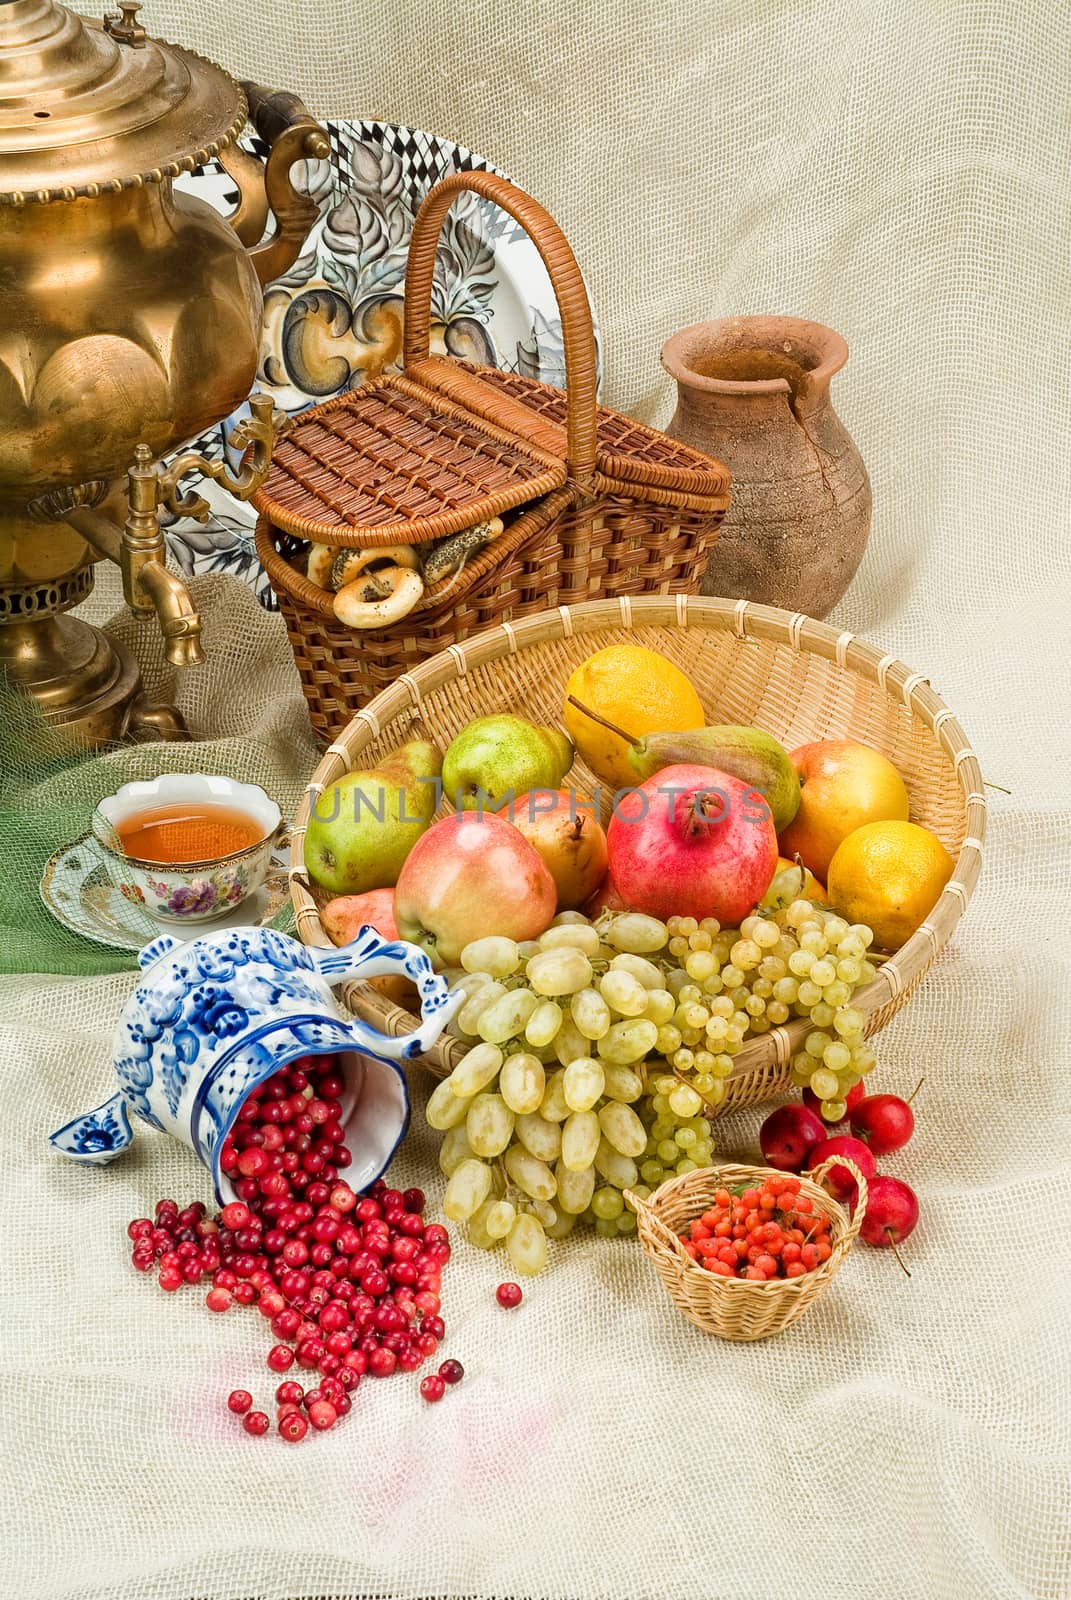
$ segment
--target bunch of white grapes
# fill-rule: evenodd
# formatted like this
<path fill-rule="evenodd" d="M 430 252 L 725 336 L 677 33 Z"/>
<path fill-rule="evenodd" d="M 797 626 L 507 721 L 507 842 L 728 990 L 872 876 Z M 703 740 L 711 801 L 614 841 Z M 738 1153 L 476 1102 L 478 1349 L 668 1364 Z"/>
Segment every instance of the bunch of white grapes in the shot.
<path fill-rule="evenodd" d="M 842 1096 L 874 1063 L 862 1039 L 863 1016 L 848 1005 L 851 992 L 875 972 L 865 957 L 871 934 L 800 899 L 781 912 L 749 916 L 739 930 L 723 931 L 714 919 L 671 918 L 668 923 L 637 912 L 606 913 L 594 925 L 577 912 L 562 913 L 539 940 L 520 944 L 498 935 L 475 940 L 461 953 L 462 971 L 446 975 L 467 997 L 450 1030 L 476 1043 L 430 1097 L 426 1119 L 444 1134 L 439 1160 L 448 1179 L 443 1208 L 482 1249 L 504 1243 L 515 1271 L 533 1275 L 545 1264 L 548 1238 L 562 1238 L 582 1219 L 606 1237 L 631 1234 L 636 1224 L 621 1191 L 647 1195 L 668 1177 L 709 1164 L 712 1150 L 710 1119 L 723 1099 L 734 1056 L 748 1037 L 804 1013 L 816 1024 L 793 1063 L 794 1079 L 810 1083 L 831 1121 L 843 1114 Z"/>

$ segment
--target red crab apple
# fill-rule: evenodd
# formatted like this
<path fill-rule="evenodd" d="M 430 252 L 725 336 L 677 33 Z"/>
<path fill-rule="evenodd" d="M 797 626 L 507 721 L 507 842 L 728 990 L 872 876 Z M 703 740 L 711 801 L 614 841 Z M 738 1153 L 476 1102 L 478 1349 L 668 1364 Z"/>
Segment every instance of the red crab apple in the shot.
<path fill-rule="evenodd" d="M 810 1163 L 810 1151 L 826 1139 L 826 1126 L 816 1114 L 807 1107 L 798 1103 L 791 1103 L 778 1108 L 765 1119 L 759 1130 L 759 1141 L 764 1159 L 771 1166 L 782 1171 L 799 1172 Z"/>
<path fill-rule="evenodd" d="M 865 1085 L 861 1082 L 852 1087 L 845 1096 L 846 1117 L 839 1120 L 843 1122 L 851 1113 L 854 1108 L 865 1096 Z M 803 1103 L 820 1116 L 822 1102 L 808 1086 L 803 1088 L 802 1097 Z M 823 1119 L 827 1127 L 835 1125 Z"/>
<path fill-rule="evenodd" d="M 850 1124 L 852 1133 L 866 1144 L 876 1157 L 901 1149 L 910 1139 L 914 1130 L 914 1117 L 910 1104 L 898 1096 L 887 1094 L 864 1097 L 850 1112 Z"/>
<path fill-rule="evenodd" d="M 759 902 L 772 880 L 778 857 L 777 839 L 768 802 L 757 789 L 718 769 L 694 764 L 679 764 L 665 767 L 639 787 L 619 793 L 607 832 L 612 879 L 623 898 L 635 909 L 663 919 L 672 915 L 717 918 L 725 927 L 735 927 Z"/>
<path fill-rule="evenodd" d="M 919 1219 L 919 1205 L 914 1191 L 901 1180 L 887 1176 L 879 1176 L 869 1183 L 868 1203 L 860 1231 L 864 1241 L 873 1246 L 895 1248 L 912 1233 Z"/>
<path fill-rule="evenodd" d="M 552 875 L 533 846 L 513 825 L 497 816 L 475 811 L 457 813 L 435 823 L 415 844 L 405 862 L 395 888 L 395 916 L 400 936 L 424 948 L 438 968 L 457 964 L 464 945 L 490 932 L 520 941 L 537 938 L 547 928 L 557 909 L 557 890 Z"/>
<path fill-rule="evenodd" d="M 876 1176 L 876 1162 L 870 1149 L 859 1140 L 847 1134 L 824 1139 L 810 1150 L 807 1159 L 808 1168 L 813 1171 L 830 1158 L 841 1156 L 851 1160 L 869 1182 Z M 823 1181 L 826 1188 L 837 1200 L 847 1200 L 854 1206 L 857 1189 L 856 1181 L 847 1167 L 839 1164 L 830 1168 Z"/>

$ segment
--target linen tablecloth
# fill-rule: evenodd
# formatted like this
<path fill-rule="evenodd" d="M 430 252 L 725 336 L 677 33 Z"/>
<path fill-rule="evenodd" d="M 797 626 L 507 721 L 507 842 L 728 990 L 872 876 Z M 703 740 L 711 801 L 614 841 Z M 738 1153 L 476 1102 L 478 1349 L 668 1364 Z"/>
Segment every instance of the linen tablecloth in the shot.
<path fill-rule="evenodd" d="M 0 982 L 4 1227 L 2 1595 L 21 1600 L 355 1600 L 360 1597 L 586 1600 L 813 1600 L 846 1593 L 870 1600 L 1065 1600 L 1071 1592 L 1071 1272 L 1068 1267 L 1071 991 L 1069 912 L 1069 257 L 1071 14 L 1063 0 L 795 0 L 529 0 L 342 5 L 339 0 L 156 0 L 145 23 L 242 73 L 301 91 L 317 112 L 381 116 L 454 136 L 500 165 L 551 208 L 574 243 L 602 322 L 608 402 L 653 420 L 667 417 L 672 395 L 656 359 L 661 340 L 684 323 L 729 312 L 796 312 L 841 329 L 853 351 L 833 398 L 870 466 L 876 511 L 869 553 L 835 619 L 923 671 L 960 717 L 993 785 L 985 869 L 964 923 L 915 998 L 880 1037 L 875 1084 L 905 1092 L 925 1073 L 914 1142 L 884 1165 L 919 1189 L 923 1220 L 907 1247 L 910 1280 L 887 1253 L 857 1247 L 833 1288 L 795 1328 L 765 1344 L 735 1347 L 706 1337 L 676 1317 L 636 1246 L 570 1241 L 512 1314 L 495 1306 L 493 1261 L 460 1245 L 445 1277 L 446 1348 L 469 1372 L 443 1405 L 425 1406 L 411 1378 L 364 1385 L 344 1426 L 297 1449 L 245 1437 L 221 1404 L 235 1383 L 266 1390 L 260 1318 L 207 1316 L 196 1292 L 166 1299 L 128 1267 L 123 1226 L 161 1195 L 208 1196 L 192 1156 L 148 1132 L 115 1168 L 83 1171 L 50 1155 L 46 1133 L 110 1093 L 109 1037 L 131 977 L 6 979 Z M 212 660 L 177 689 L 200 732 L 226 737 L 255 729 L 272 779 L 291 798 L 314 759 L 280 622 L 213 583 L 202 589 Z M 403 1173 L 441 1194 L 431 1141 L 414 1132 Z M 718 1124 L 724 1151 L 755 1151 L 755 1111 Z M 124 623 L 159 680 L 157 645 Z"/>

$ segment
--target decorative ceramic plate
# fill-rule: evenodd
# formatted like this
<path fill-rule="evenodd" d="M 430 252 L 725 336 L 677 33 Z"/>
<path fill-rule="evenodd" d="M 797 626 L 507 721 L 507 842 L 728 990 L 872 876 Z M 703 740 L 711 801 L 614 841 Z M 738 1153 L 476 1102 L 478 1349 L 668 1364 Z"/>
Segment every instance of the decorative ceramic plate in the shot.
<path fill-rule="evenodd" d="M 236 908 L 212 922 L 198 924 L 191 935 L 189 924 L 150 916 L 141 905 L 111 880 L 108 856 L 90 833 L 54 853 L 46 865 L 39 890 L 44 904 L 54 917 L 70 930 L 98 944 L 139 952 L 151 939 L 167 932 L 186 938 L 235 926 L 266 926 L 288 907 L 289 895 L 287 876 L 290 837 L 283 833 L 272 853 L 272 865 L 264 885 Z"/>
<path fill-rule="evenodd" d="M 329 121 L 330 160 L 298 164 L 293 176 L 317 202 L 321 212 L 294 267 L 266 289 L 258 387 L 272 396 L 277 408 L 290 416 L 400 365 L 404 276 L 412 222 L 423 198 L 440 179 L 456 171 L 499 170 L 461 146 L 431 134 L 381 122 Z M 460 197 L 451 210 L 440 241 L 432 306 L 432 349 L 565 386 L 562 327 L 550 282 L 534 244 L 508 215 L 480 197 Z M 213 510 L 208 523 L 174 519 L 166 529 L 170 549 L 183 572 L 228 571 L 253 584 L 266 607 L 275 603 L 253 547 L 255 511 L 193 473 L 182 483 L 205 496 Z M 226 215 L 238 201 L 236 185 L 216 162 L 175 180 L 175 186 L 200 196 Z M 249 408 L 244 406 L 191 446 L 215 460 L 226 452 L 229 433 Z M 262 158 L 267 147 L 253 134 L 239 142 Z"/>

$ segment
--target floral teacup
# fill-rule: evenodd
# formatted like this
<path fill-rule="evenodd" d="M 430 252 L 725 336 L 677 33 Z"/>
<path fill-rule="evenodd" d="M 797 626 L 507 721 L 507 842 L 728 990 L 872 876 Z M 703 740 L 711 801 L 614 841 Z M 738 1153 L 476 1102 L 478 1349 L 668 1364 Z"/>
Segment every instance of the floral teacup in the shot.
<path fill-rule="evenodd" d="M 115 860 L 117 877 L 124 894 L 130 894 L 151 915 L 162 921 L 197 924 L 209 922 L 233 910 L 262 885 L 271 869 L 273 847 L 283 823 L 278 805 L 258 786 L 200 774 L 166 774 L 152 780 L 128 783 L 98 804 L 91 823 L 94 840 Z M 161 806 L 195 804 L 223 806 L 246 817 L 260 836 L 249 846 L 214 859 L 167 863 L 134 857 L 124 850 L 118 830 L 133 817 Z"/>

